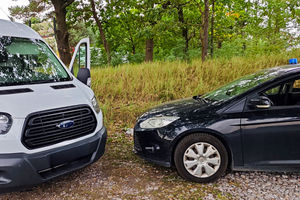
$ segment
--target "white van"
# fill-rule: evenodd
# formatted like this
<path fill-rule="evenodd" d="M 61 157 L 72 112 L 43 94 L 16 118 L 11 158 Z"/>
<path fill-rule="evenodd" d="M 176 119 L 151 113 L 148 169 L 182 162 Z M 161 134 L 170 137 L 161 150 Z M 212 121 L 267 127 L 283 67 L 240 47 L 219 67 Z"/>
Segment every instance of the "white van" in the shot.
<path fill-rule="evenodd" d="M 23 189 L 46 181 L 53 178 L 86 166 L 98 160 L 104 154 L 107 134 L 103 122 L 103 116 L 93 92 L 90 87 L 90 64 L 89 39 L 84 39 L 76 46 L 69 70 L 64 65 L 40 36 L 40 35 L 25 25 L 4 20 L 0 20 L 0 192 L 5 192 L 17 189 Z"/>

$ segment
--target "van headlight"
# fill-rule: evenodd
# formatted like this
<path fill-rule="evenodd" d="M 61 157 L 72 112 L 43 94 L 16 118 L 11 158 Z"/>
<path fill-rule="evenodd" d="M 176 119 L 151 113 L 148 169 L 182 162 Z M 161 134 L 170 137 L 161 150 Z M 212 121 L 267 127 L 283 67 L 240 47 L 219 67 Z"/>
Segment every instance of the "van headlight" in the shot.
<path fill-rule="evenodd" d="M 100 111 L 99 103 L 98 102 L 95 96 L 91 99 L 91 102 L 95 111 L 97 112 L 95 113 L 99 113 Z"/>
<path fill-rule="evenodd" d="M 179 117 L 173 116 L 157 116 L 147 119 L 141 123 L 140 122 L 140 127 L 144 129 L 159 128 L 166 126 L 170 124 L 178 119 L 179 119 Z"/>
<path fill-rule="evenodd" d="M 5 113 L 0 113 L 0 135 L 8 133 L 8 132 L 10 129 L 12 125 L 12 119 L 10 115 Z"/>

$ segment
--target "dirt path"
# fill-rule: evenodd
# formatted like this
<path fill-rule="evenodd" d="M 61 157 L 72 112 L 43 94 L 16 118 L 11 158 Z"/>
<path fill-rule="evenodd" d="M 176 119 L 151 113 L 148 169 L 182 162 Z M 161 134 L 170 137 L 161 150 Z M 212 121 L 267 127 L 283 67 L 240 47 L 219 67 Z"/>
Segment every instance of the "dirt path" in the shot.
<path fill-rule="evenodd" d="M 68 175 L 59 178 L 34 188 L 30 191 L 18 192 L 8 194 L 0 195 L 0 199 L 26 199 L 30 200 L 51 199 L 142 199 L 257 199 L 300 199 L 300 174 L 248 173 L 230 173 L 216 183 L 210 184 L 198 184 L 187 182 L 178 177 L 175 170 L 156 166 L 144 161 L 133 154 L 132 149 L 132 138 L 123 134 L 111 135 L 108 144 L 106 154 L 96 163 L 83 169 Z"/>

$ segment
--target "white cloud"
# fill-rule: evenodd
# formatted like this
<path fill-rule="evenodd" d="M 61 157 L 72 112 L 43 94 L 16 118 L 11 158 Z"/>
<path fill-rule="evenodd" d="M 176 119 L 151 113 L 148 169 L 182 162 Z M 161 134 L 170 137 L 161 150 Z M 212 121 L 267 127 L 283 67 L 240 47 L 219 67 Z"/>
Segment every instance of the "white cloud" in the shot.
<path fill-rule="evenodd" d="M 29 0 L 1 0 L 0 11 L 0 19 L 4 19 L 9 20 L 8 15 L 9 17 L 9 11 L 8 9 L 9 7 L 18 5 L 20 5 L 18 6 L 25 5 L 29 4 Z M 17 19 L 16 21 L 18 21 Z"/>

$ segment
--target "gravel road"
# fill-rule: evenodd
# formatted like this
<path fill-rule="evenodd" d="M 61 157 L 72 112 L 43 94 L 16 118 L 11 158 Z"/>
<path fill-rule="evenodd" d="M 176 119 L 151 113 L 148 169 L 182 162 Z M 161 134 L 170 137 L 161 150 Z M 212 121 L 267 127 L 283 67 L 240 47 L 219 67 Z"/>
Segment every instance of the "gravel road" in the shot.
<path fill-rule="evenodd" d="M 300 199 L 300 173 L 278 173 L 256 172 L 234 172 L 227 174 L 224 178 L 219 180 L 216 186 L 221 192 L 225 194 L 227 193 L 231 195 L 233 199 L 284 199 L 289 200 L 296 199 Z M 215 199 L 208 196 L 207 195 L 206 199 Z"/>
<path fill-rule="evenodd" d="M 0 195 L 0 199 L 6 200 L 19 199 L 31 200 L 52 199 L 112 199 L 116 200 L 123 199 L 225 199 L 300 199 L 300 173 L 278 173 L 256 172 L 231 172 L 221 179 L 214 183 L 208 184 L 197 184 L 185 181 L 179 177 L 174 169 L 163 168 L 147 162 L 139 158 L 132 153 L 132 138 L 128 136 L 121 138 L 116 138 L 109 142 L 106 154 L 96 163 L 83 169 L 41 185 L 29 191 L 9 193 L 9 194 Z"/>

